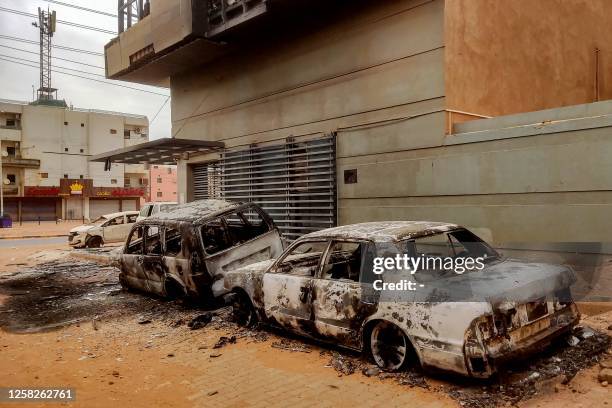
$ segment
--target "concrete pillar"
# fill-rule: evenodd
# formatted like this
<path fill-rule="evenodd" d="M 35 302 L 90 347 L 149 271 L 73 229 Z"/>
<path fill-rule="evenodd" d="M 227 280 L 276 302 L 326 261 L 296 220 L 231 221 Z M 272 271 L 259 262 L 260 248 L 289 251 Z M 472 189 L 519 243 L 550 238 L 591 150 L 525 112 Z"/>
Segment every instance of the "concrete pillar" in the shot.
<path fill-rule="evenodd" d="M 89 221 L 90 219 L 90 202 L 89 197 L 83 197 L 83 215 L 86 221 Z"/>
<path fill-rule="evenodd" d="M 21 222 L 22 218 L 22 198 L 19 198 L 18 201 L 18 214 L 17 221 L 20 222 Z"/>
<path fill-rule="evenodd" d="M 66 198 L 61 198 L 61 218 L 64 220 L 66 220 L 66 211 L 67 209 Z"/>

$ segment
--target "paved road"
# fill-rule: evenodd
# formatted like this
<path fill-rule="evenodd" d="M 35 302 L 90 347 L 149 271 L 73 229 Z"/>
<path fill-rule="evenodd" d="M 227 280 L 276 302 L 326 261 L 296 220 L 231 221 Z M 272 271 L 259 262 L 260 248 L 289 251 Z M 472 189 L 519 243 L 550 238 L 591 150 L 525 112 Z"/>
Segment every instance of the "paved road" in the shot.
<path fill-rule="evenodd" d="M 67 243 L 67 237 L 63 236 L 63 237 L 36 238 L 18 239 L 0 239 L 0 248 L 5 248 L 18 247 L 29 246 L 42 245 Z"/>

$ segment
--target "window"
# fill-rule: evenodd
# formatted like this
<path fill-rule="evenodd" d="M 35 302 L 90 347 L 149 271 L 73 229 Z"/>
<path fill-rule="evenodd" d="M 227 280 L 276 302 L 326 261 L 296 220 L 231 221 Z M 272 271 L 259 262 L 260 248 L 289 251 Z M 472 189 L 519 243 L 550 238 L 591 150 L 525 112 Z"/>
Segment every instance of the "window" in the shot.
<path fill-rule="evenodd" d="M 80 175 L 79 178 L 82 179 L 85 177 L 82 175 Z"/>
<path fill-rule="evenodd" d="M 206 253 L 210 255 L 218 253 L 231 247 L 232 245 L 230 238 L 226 230 L 225 224 L 222 218 L 217 218 L 207 223 L 202 227 L 201 232 L 203 244 Z"/>
<path fill-rule="evenodd" d="M 16 148 L 14 147 L 7 147 L 7 153 L 9 157 L 15 157 L 16 155 Z"/>
<path fill-rule="evenodd" d="M 157 183 L 162 183 L 162 178 L 161 177 L 157 177 Z"/>
<path fill-rule="evenodd" d="M 111 219 L 108 221 L 102 226 L 107 227 L 113 226 L 120 225 L 124 224 L 124 218 L 123 216 L 119 216 Z"/>
<path fill-rule="evenodd" d="M 156 165 L 152 166 L 155 168 L 153 169 L 158 169 L 158 166 Z"/>
<path fill-rule="evenodd" d="M 65 174 L 63 175 L 64 179 L 68 179 L 68 174 Z"/>
<path fill-rule="evenodd" d="M 6 126 L 9 127 L 15 127 L 16 125 L 16 123 L 14 119 L 6 119 Z"/>
<path fill-rule="evenodd" d="M 143 227 L 141 226 L 134 229 L 130 235 L 128 241 L 126 254 L 143 254 L 143 238 L 142 240 L 143 232 Z"/>
<path fill-rule="evenodd" d="M 117 130 L 115 129 L 110 129 L 110 134 L 117 134 Z"/>
<path fill-rule="evenodd" d="M 135 223 L 137 219 L 138 215 L 139 214 L 130 214 L 128 215 L 127 216 L 127 222 L 128 224 L 133 223 Z"/>
<path fill-rule="evenodd" d="M 85 124 L 83 123 L 80 124 L 81 127 L 85 127 Z"/>
<path fill-rule="evenodd" d="M 165 255 L 174 257 L 178 256 L 181 252 L 182 246 L 182 238 L 181 234 L 178 230 L 174 229 L 167 229 L 165 232 Z"/>
<path fill-rule="evenodd" d="M 67 152 L 70 150 L 68 148 L 64 148 L 64 151 Z"/>
<path fill-rule="evenodd" d="M 117 179 L 111 179 L 111 184 L 117 184 Z"/>
<path fill-rule="evenodd" d="M 68 122 L 66 121 L 64 121 L 64 125 L 67 126 L 68 124 Z"/>
<path fill-rule="evenodd" d="M 271 230 L 268 224 L 254 208 L 246 209 L 248 210 L 233 213 L 225 217 L 226 222 L 230 236 L 234 245 L 238 245 L 251 240 Z"/>
<path fill-rule="evenodd" d="M 347 170 L 344 170 L 344 184 L 356 184 L 357 182 L 357 169 L 351 169 Z"/>
<path fill-rule="evenodd" d="M 140 185 L 144 186 L 148 185 L 148 179 L 146 178 L 140 178 L 139 181 Z"/>
<path fill-rule="evenodd" d="M 317 270 L 323 255 L 328 245 L 328 241 L 313 241 L 309 242 L 303 242 L 296 245 L 287 255 L 283 257 L 278 265 L 276 272 L 281 273 L 302 276 L 314 276 Z"/>
<path fill-rule="evenodd" d="M 128 177 L 129 178 L 125 178 L 124 181 L 124 187 L 130 187 L 130 178 Z"/>
<path fill-rule="evenodd" d="M 156 194 L 158 198 L 159 198 L 163 197 L 163 193 L 160 191 L 159 190 Z"/>
<path fill-rule="evenodd" d="M 145 233 L 145 255 L 161 255 L 162 251 L 161 252 L 160 230 L 158 226 L 146 226 Z"/>
<path fill-rule="evenodd" d="M 167 172 L 168 174 L 172 174 L 172 168 L 168 167 L 170 168 L 167 168 Z"/>
<path fill-rule="evenodd" d="M 140 211 L 139 216 L 146 217 L 148 217 L 152 208 L 152 206 L 150 205 L 144 205 Z"/>
<path fill-rule="evenodd" d="M 130 139 L 130 131 L 128 130 L 124 130 L 124 139 Z"/>
<path fill-rule="evenodd" d="M 84 153 L 84 149 L 80 149 L 80 153 Z"/>
<path fill-rule="evenodd" d="M 334 242 L 328 255 L 325 263 L 323 267 L 323 272 L 321 277 L 324 279 L 343 280 L 358 282 L 360 274 L 362 261 L 362 255 L 365 244 L 352 242 Z"/>
<path fill-rule="evenodd" d="M 40 173 L 40 177 L 44 179 L 48 178 L 48 173 Z"/>
<path fill-rule="evenodd" d="M 7 174 L 7 178 L 9 181 L 10 185 L 12 185 L 16 184 L 16 175 L 14 174 Z"/>

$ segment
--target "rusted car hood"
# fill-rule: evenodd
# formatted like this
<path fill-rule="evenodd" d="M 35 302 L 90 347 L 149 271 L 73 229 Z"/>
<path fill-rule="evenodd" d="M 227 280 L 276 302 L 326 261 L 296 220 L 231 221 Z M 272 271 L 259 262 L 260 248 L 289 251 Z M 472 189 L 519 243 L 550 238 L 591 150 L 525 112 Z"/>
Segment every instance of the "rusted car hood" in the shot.
<path fill-rule="evenodd" d="M 486 266 L 480 271 L 475 271 L 427 283 L 425 292 L 429 295 L 427 301 L 485 301 L 495 305 L 506 301 L 521 303 L 532 301 L 547 295 L 551 295 L 571 286 L 577 280 L 574 271 L 567 266 L 538 263 L 530 263 L 507 259 Z M 432 297 L 433 293 L 439 300 Z"/>

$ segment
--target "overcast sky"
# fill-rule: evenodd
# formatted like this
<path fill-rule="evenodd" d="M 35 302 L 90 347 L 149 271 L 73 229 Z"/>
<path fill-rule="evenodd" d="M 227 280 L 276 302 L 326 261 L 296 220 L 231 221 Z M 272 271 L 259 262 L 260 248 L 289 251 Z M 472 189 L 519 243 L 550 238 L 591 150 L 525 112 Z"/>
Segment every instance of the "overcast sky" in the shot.
<path fill-rule="evenodd" d="M 59 89 L 58 97 L 79 108 L 110 110 L 145 115 L 152 121 L 154 116 L 163 104 L 167 97 L 95 82 L 58 73 L 52 75 L 52 86 Z M 97 14 L 39 0 L 0 0 L 0 7 L 36 14 L 38 6 L 57 11 L 57 19 L 117 31 L 117 18 Z M 39 88 L 39 69 L 0 60 L 0 99 L 10 99 L 26 101 L 32 101 L 32 87 Z M 53 40 L 53 44 L 88 50 L 103 53 L 105 45 L 114 35 L 58 24 Z M 0 10 L 0 35 L 5 35 L 39 41 L 39 30 L 31 24 L 35 19 L 10 13 Z M 2 46 L 8 46 L 38 53 L 39 47 L 35 44 L 28 44 L 0 38 L 0 58 L 11 56 L 33 61 L 36 63 L 18 61 L 30 65 L 38 65 L 38 55 L 10 49 Z M 170 136 L 170 103 L 168 101 L 150 127 L 150 138 L 155 139 Z M 62 2 L 117 14 L 117 0 L 63 0 Z M 52 55 L 104 67 L 104 58 L 100 56 L 90 55 L 57 49 L 53 49 Z M 104 70 L 60 60 L 53 60 L 52 64 L 68 68 L 104 75 Z M 111 81 L 116 83 L 169 95 L 169 89 L 151 87 L 119 81 Z M 87 74 L 75 73 L 76 75 L 87 76 Z M 110 81 L 97 77 L 93 77 L 105 81 Z"/>

